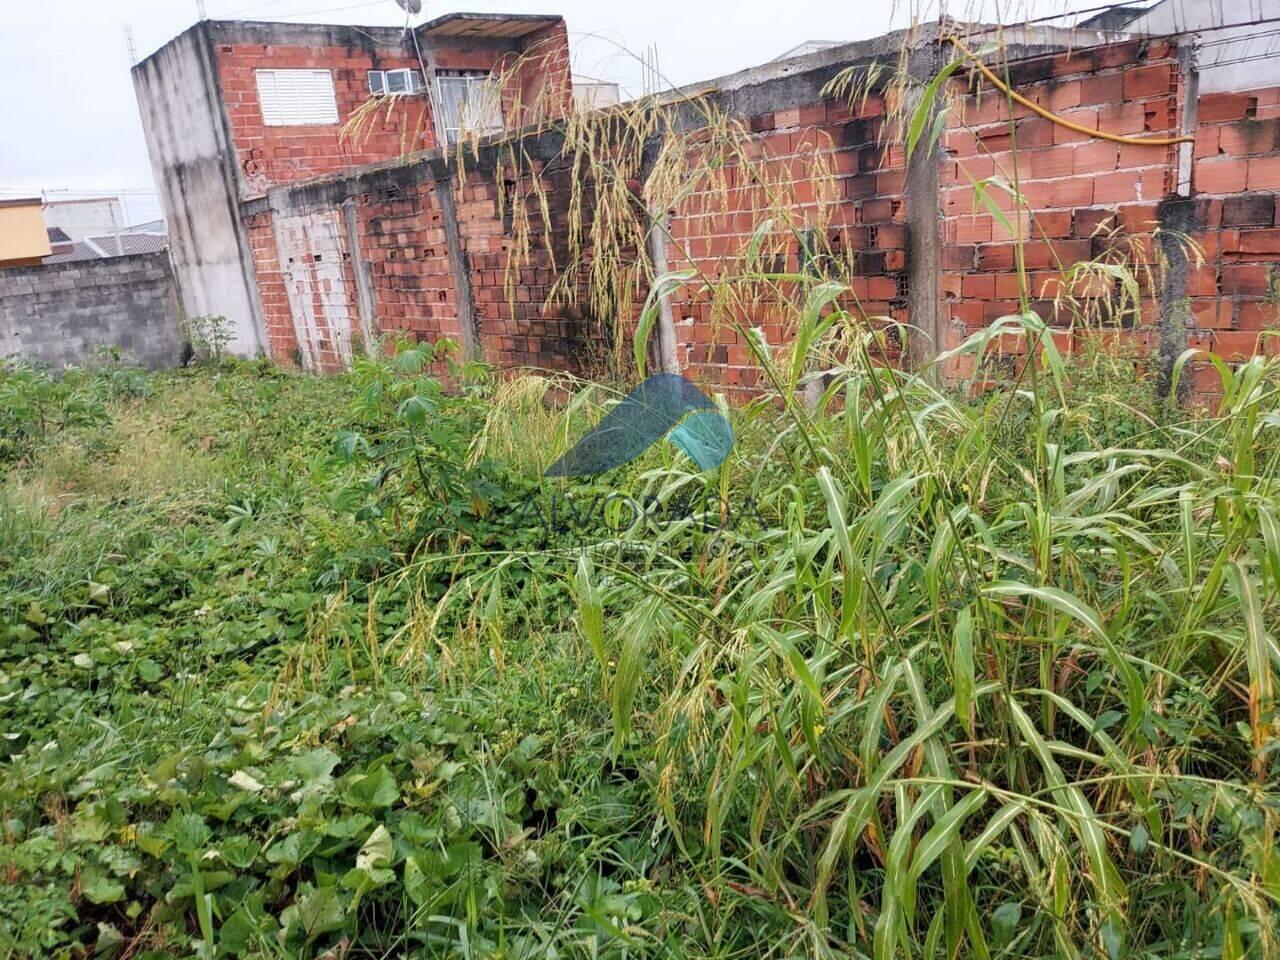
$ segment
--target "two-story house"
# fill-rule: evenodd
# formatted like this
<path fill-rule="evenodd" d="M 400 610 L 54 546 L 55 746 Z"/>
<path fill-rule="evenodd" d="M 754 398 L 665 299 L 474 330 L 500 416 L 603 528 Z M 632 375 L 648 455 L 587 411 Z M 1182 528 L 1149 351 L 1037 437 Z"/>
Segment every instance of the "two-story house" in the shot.
<path fill-rule="evenodd" d="M 244 210 L 275 187 L 448 146 L 461 136 L 494 134 L 566 114 L 573 109 L 567 31 L 559 16 L 448 14 L 412 29 L 202 20 L 134 67 L 133 75 L 152 162 L 170 232 L 174 264 L 183 307 L 188 316 L 224 316 L 233 326 L 232 350 L 244 356 L 269 353 L 263 307 Z"/>

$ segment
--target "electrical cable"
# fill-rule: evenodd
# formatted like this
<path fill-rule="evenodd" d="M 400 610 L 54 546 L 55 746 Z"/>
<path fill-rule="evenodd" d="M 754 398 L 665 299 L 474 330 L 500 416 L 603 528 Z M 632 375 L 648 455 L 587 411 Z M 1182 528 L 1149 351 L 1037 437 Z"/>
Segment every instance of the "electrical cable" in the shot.
<path fill-rule="evenodd" d="M 344 6 L 291 14 L 281 14 L 278 19 L 283 20 L 320 15 L 322 14 L 342 12 L 376 6 L 385 6 L 385 0 L 367 0 L 367 2 Z"/>
<path fill-rule="evenodd" d="M 1239 42 L 1250 42 L 1256 39 L 1280 35 L 1280 29 L 1276 29 L 1245 35 L 1238 35 L 1200 42 L 1197 48 L 1203 48 L 1222 45 Z"/>
<path fill-rule="evenodd" d="M 1151 146 L 1165 147 L 1182 143 L 1192 143 L 1195 138 L 1191 136 L 1148 138 L 1123 136 L 1089 128 L 1066 119 L 1040 106 L 1009 87 L 984 63 L 963 44 L 959 37 L 953 34 L 948 39 L 966 59 L 972 60 L 984 77 L 1004 94 L 1044 118 L 1067 129 L 1097 138 L 1128 145 Z"/>
<path fill-rule="evenodd" d="M 1280 57 L 1280 50 L 1273 50 L 1228 60 L 1214 61 L 1206 65 L 1214 67 L 1245 63 L 1265 60 Z M 1244 94 L 1250 92 L 1246 90 L 1237 92 Z"/>

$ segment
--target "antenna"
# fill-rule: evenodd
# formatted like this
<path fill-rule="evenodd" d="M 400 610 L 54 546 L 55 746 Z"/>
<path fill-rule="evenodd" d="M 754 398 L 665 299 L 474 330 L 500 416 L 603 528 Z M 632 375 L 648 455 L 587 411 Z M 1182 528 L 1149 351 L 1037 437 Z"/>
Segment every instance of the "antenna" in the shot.
<path fill-rule="evenodd" d="M 410 15 L 416 15 L 421 13 L 422 9 L 422 0 L 395 0 L 398 6 Z"/>
<path fill-rule="evenodd" d="M 663 79 L 659 64 L 658 48 L 656 44 L 650 44 L 643 52 L 641 58 L 642 80 L 642 93 L 647 96 L 656 94 L 663 88 Z"/>
<path fill-rule="evenodd" d="M 138 59 L 133 27 L 127 24 L 124 27 L 124 37 L 130 65 L 135 65 Z"/>
<path fill-rule="evenodd" d="M 196 4 L 199 20 L 203 21 L 207 19 L 207 14 L 205 6 L 205 0 L 196 0 Z"/>

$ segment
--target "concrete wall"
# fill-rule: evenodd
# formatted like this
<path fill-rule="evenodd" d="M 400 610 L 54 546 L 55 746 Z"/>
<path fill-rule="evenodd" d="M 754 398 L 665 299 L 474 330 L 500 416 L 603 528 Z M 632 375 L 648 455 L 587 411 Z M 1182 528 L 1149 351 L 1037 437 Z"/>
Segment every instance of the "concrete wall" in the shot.
<path fill-rule="evenodd" d="M 120 200 L 116 198 L 90 199 L 66 201 L 53 201 L 45 204 L 43 212 L 46 226 L 50 228 L 60 228 L 73 240 L 109 235 L 124 231 L 126 225 Z"/>
<path fill-rule="evenodd" d="M 239 213 L 235 156 L 205 24 L 192 28 L 133 69 L 133 75 L 155 177 L 168 226 L 179 295 L 186 316 L 225 316 L 233 331 L 230 351 L 248 357 L 266 354 L 267 345 L 250 250 Z"/>
<path fill-rule="evenodd" d="M 99 349 L 118 349 L 125 360 L 155 369 L 179 365 L 182 349 L 175 289 L 167 253 L 158 253 L 0 271 L 0 359 L 16 357 L 58 368 L 84 363 Z"/>

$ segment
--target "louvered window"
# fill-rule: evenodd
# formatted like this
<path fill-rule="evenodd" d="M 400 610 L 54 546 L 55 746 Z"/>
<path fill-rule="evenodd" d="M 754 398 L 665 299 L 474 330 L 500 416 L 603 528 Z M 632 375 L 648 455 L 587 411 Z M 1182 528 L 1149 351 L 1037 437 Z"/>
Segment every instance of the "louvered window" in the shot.
<path fill-rule="evenodd" d="M 270 126 L 309 125 L 330 125 L 339 123 L 339 117 L 332 75 L 328 70 L 291 69 L 287 70 L 256 70 L 256 76 L 260 102 L 265 125 Z"/>

